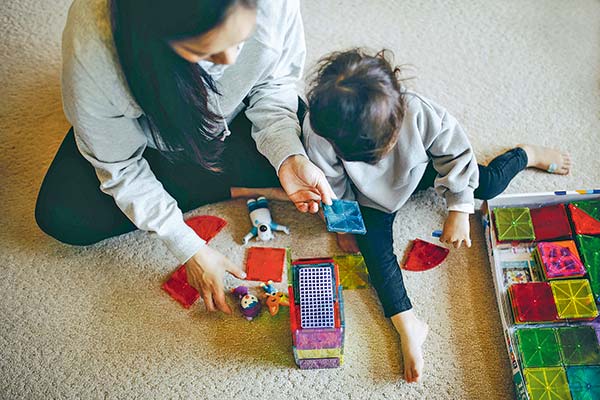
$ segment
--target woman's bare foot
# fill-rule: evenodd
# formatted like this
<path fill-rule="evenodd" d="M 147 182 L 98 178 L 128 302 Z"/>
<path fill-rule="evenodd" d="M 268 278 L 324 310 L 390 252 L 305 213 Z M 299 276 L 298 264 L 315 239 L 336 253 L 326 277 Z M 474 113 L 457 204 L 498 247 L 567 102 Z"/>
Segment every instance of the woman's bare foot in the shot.
<path fill-rule="evenodd" d="M 231 187 L 230 192 L 231 198 L 255 198 L 261 196 L 263 196 L 270 200 L 290 201 L 289 197 L 282 188 L 253 188 L 235 187 Z"/>
<path fill-rule="evenodd" d="M 568 153 L 564 153 L 558 150 L 536 145 L 526 144 L 521 144 L 517 146 L 523 149 L 527 153 L 528 161 L 527 167 L 533 167 L 551 173 L 565 175 L 570 172 L 572 165 L 572 161 Z"/>
<path fill-rule="evenodd" d="M 359 247 L 353 234 L 336 233 L 337 241 L 339 248 L 343 251 L 347 253 L 359 253 L 360 251 Z"/>
<path fill-rule="evenodd" d="M 404 378 L 408 383 L 419 382 L 423 374 L 424 363 L 422 346 L 426 339 L 428 332 L 428 325 L 417 318 L 412 309 L 397 314 L 391 317 L 392 322 L 400 336 L 401 340 L 401 348 L 403 356 L 404 372 Z"/>

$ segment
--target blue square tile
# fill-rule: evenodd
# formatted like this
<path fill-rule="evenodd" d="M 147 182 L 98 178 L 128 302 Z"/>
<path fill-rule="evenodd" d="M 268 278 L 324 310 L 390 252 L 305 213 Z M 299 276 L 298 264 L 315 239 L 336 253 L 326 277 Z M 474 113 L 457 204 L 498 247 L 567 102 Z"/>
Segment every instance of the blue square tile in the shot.
<path fill-rule="evenodd" d="M 323 210 L 328 231 L 333 232 L 339 232 L 357 234 L 366 234 L 366 229 L 362 217 L 358 203 L 354 201 L 340 200 L 335 199 L 331 206 L 323 205 Z"/>

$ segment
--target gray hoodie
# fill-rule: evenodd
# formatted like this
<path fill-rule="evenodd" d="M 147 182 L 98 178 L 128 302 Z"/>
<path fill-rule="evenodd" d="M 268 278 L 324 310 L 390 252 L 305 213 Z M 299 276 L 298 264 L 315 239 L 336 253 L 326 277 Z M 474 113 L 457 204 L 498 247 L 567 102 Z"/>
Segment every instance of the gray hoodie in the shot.
<path fill-rule="evenodd" d="M 356 199 L 361 205 L 391 213 L 396 211 L 405 203 L 416 188 L 424 174 L 427 164 L 431 161 L 438 174 L 434 184 L 435 190 L 445 198 L 449 210 L 474 213 L 474 191 L 478 185 L 478 166 L 468 138 L 454 117 L 441 107 L 430 101 L 410 91 L 406 95 L 407 107 L 396 145 L 384 158 L 374 165 L 363 162 L 348 162 L 338 158 L 331 144 L 312 130 L 308 115 L 304 120 L 303 139 L 309 158 L 324 172 L 337 197 L 351 200 Z"/>
<path fill-rule="evenodd" d="M 184 263 L 205 244 L 185 223 L 175 200 L 168 194 L 152 172 L 142 155 L 146 146 L 155 147 L 141 109 L 129 91 L 119 63 L 112 38 L 107 0 L 75 0 L 70 9 L 63 37 L 63 57 L 62 88 L 64 109 L 67 119 L 73 124 L 77 146 L 81 153 L 95 168 L 101 190 L 114 198 L 117 205 L 138 228 L 151 232 L 161 239 L 180 262 Z M 300 127 L 296 116 L 297 106 L 297 83 L 302 75 L 305 57 L 305 41 L 298 0 L 261 0 L 258 7 L 256 30 L 241 48 L 236 64 L 223 68 L 214 68 L 214 77 L 222 94 L 219 99 L 210 98 L 209 103 L 230 122 L 243 108 L 243 100 L 248 97 L 249 105 L 245 112 L 253 125 L 252 134 L 258 149 L 277 170 L 286 158 L 295 154 L 305 154 L 299 135 Z"/>

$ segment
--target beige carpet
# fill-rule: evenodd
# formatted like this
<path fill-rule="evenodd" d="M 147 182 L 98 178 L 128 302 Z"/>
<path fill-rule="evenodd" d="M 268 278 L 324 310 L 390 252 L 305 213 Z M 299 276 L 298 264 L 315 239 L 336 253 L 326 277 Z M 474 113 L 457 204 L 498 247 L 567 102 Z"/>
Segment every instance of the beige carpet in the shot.
<path fill-rule="evenodd" d="M 432 327 L 425 349 L 427 370 L 422 384 L 408 385 L 402 382 L 397 336 L 384 318 L 372 290 L 346 291 L 347 331 L 345 365 L 337 370 L 300 371 L 294 365 L 286 320 L 264 318 L 250 323 L 240 318 L 204 314 L 200 305 L 186 312 L 160 289 L 161 282 L 177 265 L 164 246 L 140 231 L 87 248 L 65 246 L 41 234 L 34 223 L 33 208 L 40 182 L 68 126 L 61 112 L 59 78 L 60 60 L 59 41 L 69 0 L 3 0 L 0 4 L 0 216 L 0 398 L 216 398 L 251 399 L 265 398 L 440 399 L 509 399 L 513 393 L 481 228 L 477 219 L 472 219 L 473 248 L 452 252 L 444 265 L 425 274 L 406 273 L 407 286 L 418 312 Z M 521 174 L 508 189 L 510 193 L 598 187 L 600 183 L 600 82 L 600 4 L 597 0 L 565 1 L 532 0 L 488 1 L 329 1 L 305 0 L 303 4 L 310 63 L 325 52 L 351 46 L 389 47 L 396 52 L 398 62 L 412 64 L 413 87 L 444 105 L 462 121 L 481 161 L 520 141 L 538 142 L 569 149 L 577 164 L 573 174 L 563 178 L 532 171 Z M 291 246 L 294 257 L 321 256 L 338 253 L 334 240 L 316 217 L 299 215 L 289 204 L 277 203 L 271 208 L 276 219 L 292 228 L 291 237 L 279 236 L 272 246 Z M 404 207 L 395 223 L 396 249 L 400 257 L 411 238 L 425 238 L 443 222 L 444 206 L 432 191 L 419 194 Z M 245 249 L 236 244 L 250 226 L 243 201 L 206 206 L 193 213 L 219 215 L 230 223 L 213 245 L 242 264 Z"/>

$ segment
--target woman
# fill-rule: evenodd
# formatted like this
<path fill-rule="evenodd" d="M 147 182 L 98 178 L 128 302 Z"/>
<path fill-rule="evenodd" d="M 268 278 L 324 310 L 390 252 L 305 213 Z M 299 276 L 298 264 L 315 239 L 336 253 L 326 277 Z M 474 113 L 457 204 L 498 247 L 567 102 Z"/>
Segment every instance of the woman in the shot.
<path fill-rule="evenodd" d="M 319 200 L 329 204 L 332 192 L 321 171 L 308 161 L 299 138 L 297 81 L 301 76 L 305 54 L 304 36 L 298 1 L 213 0 L 76 0 L 71 7 L 63 37 L 63 99 L 65 114 L 73 126 L 61 146 L 42 184 L 36 208 L 36 219 L 42 230 L 61 241 L 78 245 L 86 245 L 139 228 L 156 234 L 186 267 L 190 283 L 199 290 L 209 311 L 217 309 L 230 314 L 223 292 L 223 278 L 225 270 L 242 279 L 243 272 L 220 253 L 206 245 L 183 221 L 182 213 L 204 204 L 250 193 L 245 187 L 259 188 L 281 186 L 300 211 L 317 213 Z"/>

